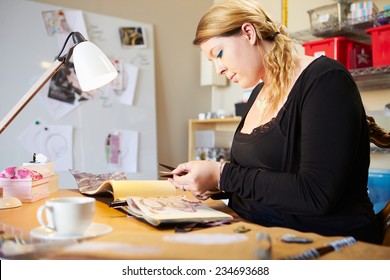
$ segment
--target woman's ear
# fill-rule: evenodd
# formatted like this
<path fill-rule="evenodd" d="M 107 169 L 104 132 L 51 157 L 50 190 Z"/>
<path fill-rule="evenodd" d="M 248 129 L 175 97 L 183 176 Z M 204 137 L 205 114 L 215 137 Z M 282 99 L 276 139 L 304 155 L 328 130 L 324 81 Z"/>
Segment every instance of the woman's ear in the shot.
<path fill-rule="evenodd" d="M 246 37 L 252 45 L 255 45 L 257 40 L 256 31 L 254 27 L 251 23 L 244 23 L 241 28 L 242 32 Z"/>

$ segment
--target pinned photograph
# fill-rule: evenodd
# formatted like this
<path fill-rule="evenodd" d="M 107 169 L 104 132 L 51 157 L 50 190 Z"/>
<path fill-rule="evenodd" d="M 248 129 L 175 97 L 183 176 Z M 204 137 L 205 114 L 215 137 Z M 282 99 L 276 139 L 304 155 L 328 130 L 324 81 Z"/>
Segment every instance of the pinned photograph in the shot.
<path fill-rule="evenodd" d="M 139 47 L 146 47 L 146 39 L 145 30 L 141 27 L 123 27 L 119 29 L 120 33 L 120 37 L 122 46 Z"/>
<path fill-rule="evenodd" d="M 79 101 L 83 101 L 91 99 L 91 96 L 87 93 L 82 91 L 77 79 L 75 72 L 73 63 L 69 62 L 67 66 L 62 68 L 52 77 L 48 94 L 48 97 L 64 102 L 71 104 L 74 104 L 76 100 Z"/>
<path fill-rule="evenodd" d="M 51 10 L 49 11 L 43 11 L 42 14 L 43 19 L 48 35 L 51 36 L 57 33 L 62 34 L 71 32 L 71 30 L 67 22 L 63 11 L 61 10 Z"/>

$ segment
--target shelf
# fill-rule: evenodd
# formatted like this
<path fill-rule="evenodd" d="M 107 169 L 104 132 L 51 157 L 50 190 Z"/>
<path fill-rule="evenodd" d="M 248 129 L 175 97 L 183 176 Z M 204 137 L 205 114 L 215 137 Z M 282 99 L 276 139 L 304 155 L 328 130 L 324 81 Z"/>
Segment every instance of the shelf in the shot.
<path fill-rule="evenodd" d="M 196 131 L 207 130 L 212 130 L 216 132 L 216 138 L 218 138 L 218 134 L 224 138 L 228 138 L 230 143 L 235 131 L 242 117 L 229 117 L 225 118 L 215 118 L 202 120 L 196 119 L 189 119 L 189 137 L 188 156 L 188 160 L 192 160 L 196 159 L 195 153 L 196 147 L 196 141 L 195 137 Z M 228 146 L 230 147 L 231 142 Z"/>
<path fill-rule="evenodd" d="M 301 43 L 316 40 L 332 37 L 338 36 L 342 36 L 352 40 L 370 44 L 371 42 L 371 36 L 364 31 L 377 25 L 377 18 L 375 14 L 371 16 L 367 16 L 363 18 L 357 19 L 346 19 L 340 23 L 339 21 L 330 23 L 329 24 L 321 23 L 321 26 L 313 26 L 309 29 L 304 30 L 291 33 L 290 35 L 297 43 Z"/>
<path fill-rule="evenodd" d="M 199 119 L 192 119 L 189 121 L 193 124 L 203 124 L 208 125 L 206 124 L 211 124 L 215 125 L 220 124 L 238 123 L 241 119 L 241 117 L 228 117 L 224 118 L 214 118 L 201 120 Z"/>
<path fill-rule="evenodd" d="M 362 21 L 354 20 L 356 21 L 346 20 L 341 27 L 331 27 L 313 30 L 314 29 L 308 29 L 295 32 L 290 34 L 291 37 L 295 42 L 300 44 L 306 42 L 337 36 L 343 36 L 349 39 L 371 44 L 371 37 L 364 32 L 367 29 L 375 26 L 377 21 L 376 16 Z M 386 89 L 390 88 L 390 65 L 386 66 L 364 68 L 351 70 L 350 71 L 360 90 L 367 90 Z"/>
<path fill-rule="evenodd" d="M 291 38 L 296 42 L 301 44 L 301 43 L 333 37 L 340 36 L 353 40 L 361 42 L 368 44 L 371 44 L 371 39 L 370 35 L 366 34 L 364 30 L 349 25 L 345 25 L 339 29 L 332 29 L 332 28 L 313 31 L 312 29 L 308 29 L 295 32 L 290 34 Z M 364 23 L 359 23 L 363 26 L 367 27 L 363 29 L 367 29 L 374 26 L 373 22 L 372 24 L 366 22 Z"/>
<path fill-rule="evenodd" d="M 299 44 L 316 40 L 323 39 L 312 34 L 310 29 L 304 29 L 306 30 L 302 30 L 290 33 L 290 36 L 294 41 L 295 42 Z"/>
<path fill-rule="evenodd" d="M 387 66 L 362 68 L 351 70 L 350 71 L 360 90 L 364 90 L 383 89 L 390 88 L 390 65 Z"/>

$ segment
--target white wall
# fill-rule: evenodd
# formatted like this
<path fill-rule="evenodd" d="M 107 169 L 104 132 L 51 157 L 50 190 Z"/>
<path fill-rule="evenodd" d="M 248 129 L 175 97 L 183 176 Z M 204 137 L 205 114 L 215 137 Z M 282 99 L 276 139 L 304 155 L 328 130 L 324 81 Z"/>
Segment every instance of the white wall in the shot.
<path fill-rule="evenodd" d="M 33 0 L 31 1 L 46 3 L 120 18 L 149 23 L 154 25 L 155 53 L 156 89 L 158 162 L 174 165 L 187 160 L 188 150 L 188 119 L 197 117 L 198 112 L 205 112 L 210 111 L 211 88 L 200 86 L 200 67 L 199 50 L 192 43 L 197 23 L 204 11 L 212 4 L 212 0 L 194 0 L 190 1 L 176 0 L 144 0 L 140 1 L 134 0 L 77 0 Z"/>

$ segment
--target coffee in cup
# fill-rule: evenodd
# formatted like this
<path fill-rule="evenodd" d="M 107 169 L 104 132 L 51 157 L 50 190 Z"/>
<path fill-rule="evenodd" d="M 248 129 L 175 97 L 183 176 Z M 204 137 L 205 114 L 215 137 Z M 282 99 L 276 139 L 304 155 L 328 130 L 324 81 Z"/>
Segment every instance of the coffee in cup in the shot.
<path fill-rule="evenodd" d="M 37 212 L 37 218 L 40 224 L 44 227 L 55 232 L 60 235 L 78 236 L 84 233 L 92 223 L 95 210 L 95 205 L 96 201 L 95 198 L 89 197 L 64 197 L 62 198 L 55 198 L 46 200 L 44 205 L 40 206 Z M 46 217 L 46 222 L 44 218 L 44 212 Z"/>

